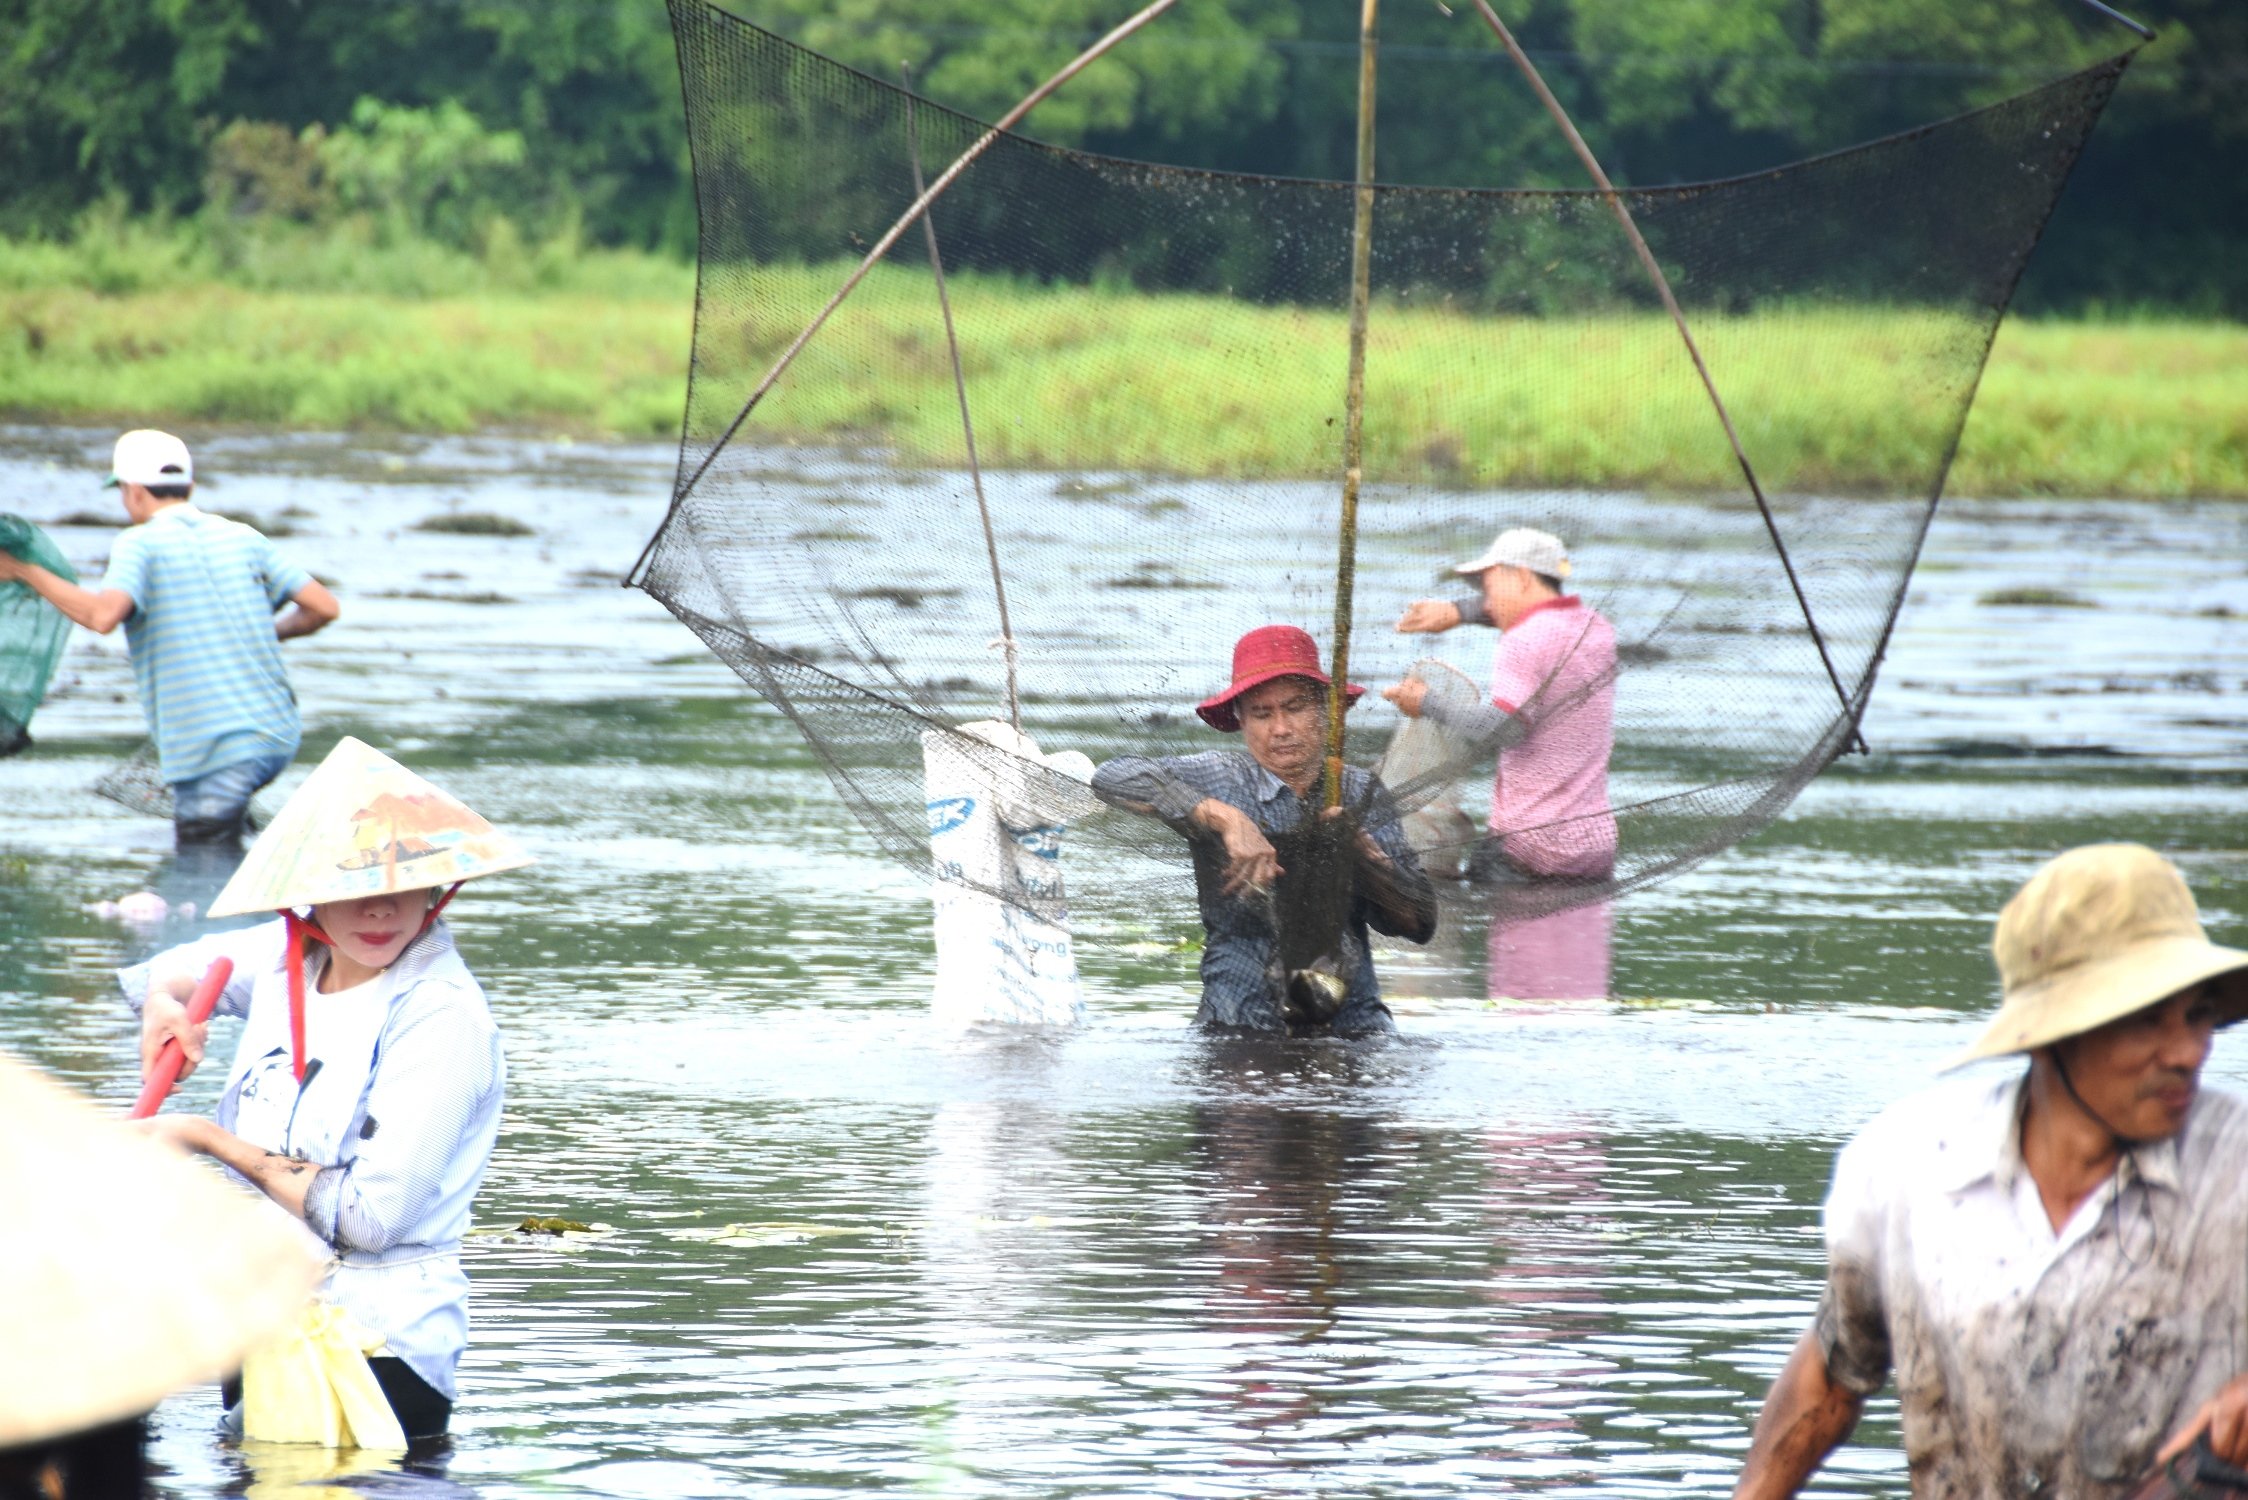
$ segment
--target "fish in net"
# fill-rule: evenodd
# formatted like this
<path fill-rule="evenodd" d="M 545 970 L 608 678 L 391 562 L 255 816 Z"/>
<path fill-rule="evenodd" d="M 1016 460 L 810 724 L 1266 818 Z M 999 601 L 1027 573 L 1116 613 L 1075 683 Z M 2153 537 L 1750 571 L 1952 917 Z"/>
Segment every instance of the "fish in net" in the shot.
<path fill-rule="evenodd" d="M 70 622 L 22 582 L 0 582 L 0 757 L 16 754 L 30 745 L 29 722 L 46 693 L 67 644 Z M 39 564 L 68 582 L 77 582 L 77 572 L 49 537 L 33 523 L 14 515 L 0 513 L 0 548 L 20 561 Z"/>
<path fill-rule="evenodd" d="M 926 735 L 1009 776 L 1053 775 L 956 726 L 999 716 L 1015 694 L 1023 731 L 1098 760 L 1224 747 L 1189 711 L 1219 683 L 1236 636 L 1277 620 L 1333 634 L 1352 271 L 1354 186 L 1116 160 L 1003 132 L 948 183 L 926 215 L 949 282 L 949 308 L 919 233 L 898 238 L 773 383 L 769 374 L 931 180 L 987 134 L 986 125 L 831 61 L 700 0 L 671 0 L 702 234 L 690 385 L 670 510 L 631 575 L 796 726 L 882 853 L 933 874 L 923 783 Z M 1740 458 L 1609 199 L 1595 191 L 1374 187 L 1363 460 L 1351 619 L 1351 676 L 1369 684 L 1403 677 L 1426 646 L 1388 627 L 1432 574 L 1512 526 L 1559 535 L 1577 566 L 1571 585 L 1615 627 L 1612 873 L 1551 885 L 1548 906 L 1607 898 L 1681 871 L 1763 828 L 1853 743 L 1998 323 L 2079 153 L 2127 62 L 2126 53 L 1985 108 L 1815 159 L 1721 181 L 1620 192 L 1725 394 Z M 1137 937 L 1191 889 L 1191 850 L 1158 821 L 1104 812 L 1071 831 L 1071 905 L 1080 934 Z M 1391 766 L 1397 816 L 1488 789 L 1490 753 L 1454 744 Z M 1372 700 L 1350 716 L 1345 758 L 1371 766 L 1395 722 Z M 971 475 L 947 329 L 956 340 L 982 463 Z M 1009 625 L 994 612 L 994 560 L 1003 561 Z"/>

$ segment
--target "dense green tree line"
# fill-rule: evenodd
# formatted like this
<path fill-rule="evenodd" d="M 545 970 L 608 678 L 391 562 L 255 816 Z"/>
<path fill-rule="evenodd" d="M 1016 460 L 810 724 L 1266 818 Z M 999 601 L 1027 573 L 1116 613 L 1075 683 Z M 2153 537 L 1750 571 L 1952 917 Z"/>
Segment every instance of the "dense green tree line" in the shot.
<path fill-rule="evenodd" d="M 495 232 L 691 251 L 694 229 L 667 16 L 655 0 L 0 0 L 0 233 L 58 237 L 82 226 L 89 211 L 307 220 L 354 216 L 373 233 L 418 233 L 465 244 Z M 2130 43 L 2129 34 L 2067 0 L 1500 0 L 1618 180 L 1645 184 L 1724 175 L 1919 123 L 2011 93 Z M 2154 304 L 2248 316 L 2248 22 L 2239 0 L 2145 0 L 2137 12 L 2161 33 L 2129 74 L 2024 289 L 2034 306 Z M 1118 154 L 1291 175 L 1343 176 L 1350 161 L 1356 0 L 1190 0 L 1040 110 L 1031 133 Z M 1468 6 L 1389 0 L 1384 19 L 1380 160 L 1384 179 L 1417 182 L 1576 185 L 1575 166 Z M 909 63 L 929 96 L 988 118 L 1130 9 L 1128 0 L 730 0 L 737 13 L 885 78 Z"/>

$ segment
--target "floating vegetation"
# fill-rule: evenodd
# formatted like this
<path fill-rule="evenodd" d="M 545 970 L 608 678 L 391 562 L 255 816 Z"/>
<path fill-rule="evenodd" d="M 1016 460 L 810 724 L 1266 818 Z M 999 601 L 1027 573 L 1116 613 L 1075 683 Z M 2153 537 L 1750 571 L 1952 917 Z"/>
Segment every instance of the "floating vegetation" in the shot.
<path fill-rule="evenodd" d="M 1652 642 L 1640 641 L 1636 642 L 1619 642 L 1616 646 L 1616 657 L 1619 664 L 1626 666 L 1649 665 L 1669 660 L 1672 654 L 1666 649 Z"/>
<path fill-rule="evenodd" d="M 469 1238 L 493 1240 L 502 1244 L 531 1246 L 554 1249 L 580 1248 L 591 1242 L 615 1235 L 614 1227 L 605 1223 L 579 1221 L 557 1216 L 534 1216 L 525 1217 L 513 1225 L 472 1228 L 468 1233 Z"/>
<path fill-rule="evenodd" d="M 877 539 L 869 534 L 855 530 L 845 528 L 841 529 L 814 529 L 798 531 L 792 534 L 791 540 L 806 543 L 825 542 L 848 543 L 872 543 Z"/>
<path fill-rule="evenodd" d="M 961 591 L 954 587 L 918 588 L 906 586 L 881 586 L 852 591 L 846 595 L 850 599 L 888 602 L 905 609 L 919 609 L 928 599 L 957 597 Z"/>
<path fill-rule="evenodd" d="M 731 1224 L 715 1228 L 690 1228 L 665 1231 L 673 1239 L 741 1248 L 768 1248 L 809 1243 L 817 1239 L 897 1232 L 864 1226 L 842 1226 L 783 1221 Z"/>
<path fill-rule="evenodd" d="M 517 1233 L 538 1233 L 553 1234 L 589 1232 L 593 1228 L 590 1224 L 558 1217 L 532 1217 L 523 1218 L 515 1228 Z"/>
<path fill-rule="evenodd" d="M 1216 590 L 1222 586 L 1217 583 L 1185 576 L 1167 564 L 1151 561 L 1142 561 L 1131 575 L 1105 580 L 1103 586 L 1113 588 L 1159 590 Z"/>
<path fill-rule="evenodd" d="M 527 537 L 535 534 L 535 529 L 514 518 L 487 512 L 459 512 L 430 516 L 414 524 L 413 530 L 438 534 L 506 537 Z"/>
<path fill-rule="evenodd" d="M 1138 482 L 1128 479 L 1098 481 L 1069 476 L 1056 483 L 1053 493 L 1056 497 L 1080 500 L 1097 500 L 1114 498 L 1134 492 L 1138 487 Z"/>
<path fill-rule="evenodd" d="M 580 588 L 616 587 L 620 580 L 616 575 L 605 570 L 596 568 L 581 568 L 567 575 L 566 581 L 570 586 Z"/>
<path fill-rule="evenodd" d="M 495 592 L 446 592 L 419 589 L 378 591 L 368 597 L 483 606 L 494 605 L 511 605 L 518 602 L 514 597 Z"/>
<path fill-rule="evenodd" d="M 121 512 L 113 513 L 78 510 L 67 513 L 43 524 L 59 527 L 70 526 L 94 527 L 114 529 L 124 527 L 130 519 Z"/>
<path fill-rule="evenodd" d="M 2087 609 L 2099 607 L 2097 603 L 2067 590 L 2043 586 L 2024 586 L 1999 589 L 1984 593 L 1977 598 L 1978 605 L 1996 607 L 2042 607 Z"/>
<path fill-rule="evenodd" d="M 1184 513 L 1188 508 L 1186 502 L 1177 496 L 1165 495 L 1153 498 L 1141 507 L 1143 513 L 1150 517 Z"/>

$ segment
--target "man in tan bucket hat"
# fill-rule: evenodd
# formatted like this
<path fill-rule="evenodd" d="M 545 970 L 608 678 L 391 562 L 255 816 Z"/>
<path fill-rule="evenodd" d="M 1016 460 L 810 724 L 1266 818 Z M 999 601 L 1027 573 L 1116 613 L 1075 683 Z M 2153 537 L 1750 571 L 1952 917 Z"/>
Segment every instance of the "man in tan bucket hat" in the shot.
<path fill-rule="evenodd" d="M 2004 908 L 1992 943 L 2005 995 L 1997 1015 L 1955 1063 L 2026 1053 L 2030 1065 L 2009 1078 L 1952 1081 L 1885 1111 L 1839 1153 L 1825 1213 L 1829 1271 L 1817 1317 L 1766 1398 L 1736 1496 L 1792 1496 L 1852 1429 L 1865 1401 L 1895 1372 L 1914 1496 L 2103 1497 L 2128 1495 L 2153 1467 L 2202 1444 L 2222 1463 L 2248 1463 L 2248 1100 L 2198 1087 L 2214 1031 L 2248 1011 L 2248 954 L 2208 942 L 2181 874 L 2153 850 L 2120 843 L 2075 849 L 2046 864 Z"/>

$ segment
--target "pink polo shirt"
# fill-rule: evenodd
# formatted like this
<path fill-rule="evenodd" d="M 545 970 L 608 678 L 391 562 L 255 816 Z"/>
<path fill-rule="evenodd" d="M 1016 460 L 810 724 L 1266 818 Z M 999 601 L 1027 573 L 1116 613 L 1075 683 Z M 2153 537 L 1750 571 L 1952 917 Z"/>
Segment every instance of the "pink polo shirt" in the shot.
<path fill-rule="evenodd" d="M 1613 871 L 1618 829 L 1607 796 L 1607 776 L 1612 746 L 1616 657 L 1612 625 L 1576 596 L 1564 596 L 1538 604 L 1502 635 L 1493 666 L 1492 702 L 1524 722 L 1528 736 L 1500 753 L 1490 824 L 1511 861 L 1540 876 L 1601 878 Z"/>

